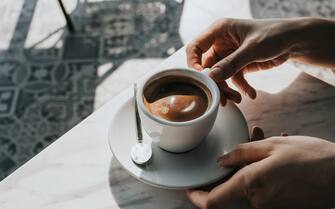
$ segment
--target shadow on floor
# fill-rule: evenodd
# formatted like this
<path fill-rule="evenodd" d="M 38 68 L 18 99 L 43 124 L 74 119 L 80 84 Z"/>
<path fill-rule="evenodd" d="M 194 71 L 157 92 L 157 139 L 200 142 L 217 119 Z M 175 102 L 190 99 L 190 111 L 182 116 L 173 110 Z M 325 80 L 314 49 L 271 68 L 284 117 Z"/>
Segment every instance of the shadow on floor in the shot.
<path fill-rule="evenodd" d="M 37 0 L 25 0 L 13 35 L 8 50 L 0 52 L 0 180 L 42 150 L 76 124 L 93 112 L 95 89 L 103 80 L 128 59 L 135 58 L 160 58 L 167 57 L 183 45 L 178 33 L 180 19 L 183 7 L 183 3 L 167 0 L 149 0 L 137 1 L 125 0 L 89 2 L 85 1 L 78 1 L 75 9 L 72 14 L 76 29 L 76 34 L 70 34 L 62 28 L 56 30 L 30 48 L 25 48 L 24 44 L 27 37 L 37 3 Z M 52 47 L 42 49 L 38 47 L 55 34 L 59 32 L 63 33 Z M 102 77 L 97 76 L 97 67 L 107 62 L 112 64 L 110 68 Z M 34 21 L 39 19 L 34 16 Z"/>

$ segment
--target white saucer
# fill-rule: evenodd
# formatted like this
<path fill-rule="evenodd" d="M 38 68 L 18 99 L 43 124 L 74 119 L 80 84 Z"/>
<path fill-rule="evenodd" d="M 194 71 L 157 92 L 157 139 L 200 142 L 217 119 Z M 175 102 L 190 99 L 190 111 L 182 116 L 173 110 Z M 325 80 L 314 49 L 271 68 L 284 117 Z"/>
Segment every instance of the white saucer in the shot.
<path fill-rule="evenodd" d="M 109 144 L 114 156 L 127 171 L 133 176 L 143 182 L 157 187 L 169 189 L 189 189 L 209 184 L 215 182 L 230 173 L 231 169 L 222 169 L 216 163 L 217 158 L 226 152 L 230 151 L 238 144 L 247 142 L 249 137 L 247 124 L 242 114 L 235 104 L 230 102 L 224 107 L 220 107 L 214 127 L 208 136 L 200 146 L 188 152 L 180 154 L 169 153 L 159 148 L 156 142 L 153 142 L 143 129 L 143 138 L 145 142 L 151 144 L 153 153 L 151 161 L 146 166 L 139 166 L 134 163 L 131 158 L 130 153 L 132 147 L 137 141 L 135 125 L 134 100 L 131 93 L 126 101 L 116 108 L 116 114 L 112 121 L 109 133 Z"/>

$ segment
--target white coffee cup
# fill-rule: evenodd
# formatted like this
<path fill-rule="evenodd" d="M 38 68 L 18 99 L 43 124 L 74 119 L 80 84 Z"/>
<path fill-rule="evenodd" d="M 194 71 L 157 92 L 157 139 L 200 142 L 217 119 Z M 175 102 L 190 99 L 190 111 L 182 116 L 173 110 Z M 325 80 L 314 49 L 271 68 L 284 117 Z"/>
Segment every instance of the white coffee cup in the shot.
<path fill-rule="evenodd" d="M 184 68 L 174 68 L 161 71 L 148 77 L 145 81 L 139 84 L 136 101 L 137 101 L 139 112 L 143 127 L 148 134 L 154 141 L 158 142 L 161 148 L 167 151 L 178 153 L 189 151 L 199 145 L 206 137 L 214 125 L 218 110 L 220 98 L 220 92 L 216 84 L 208 75 L 209 69 L 206 69 L 200 72 L 192 69 Z M 210 105 L 205 113 L 199 117 L 189 121 L 181 122 L 175 122 L 166 120 L 153 115 L 146 107 L 143 100 L 143 92 L 147 85 L 152 81 L 169 75 L 184 76 L 197 80 L 206 86 L 209 90 L 211 94 L 211 100 Z"/>

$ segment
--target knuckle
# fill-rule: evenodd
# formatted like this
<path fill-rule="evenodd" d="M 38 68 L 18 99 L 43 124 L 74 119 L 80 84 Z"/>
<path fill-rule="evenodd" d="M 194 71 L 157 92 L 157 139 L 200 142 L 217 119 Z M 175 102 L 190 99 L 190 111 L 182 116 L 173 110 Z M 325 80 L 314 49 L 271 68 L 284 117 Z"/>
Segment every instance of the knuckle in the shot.
<path fill-rule="evenodd" d="M 232 24 L 234 21 L 233 19 L 229 18 L 221 18 L 223 19 L 219 19 L 215 21 L 211 24 L 210 28 L 214 30 L 221 29 L 222 27 L 226 27 L 232 25 Z"/>
<path fill-rule="evenodd" d="M 194 47 L 194 44 L 193 43 L 189 43 L 188 45 L 187 43 L 186 50 L 187 53 L 193 52 L 192 51 Z"/>
<path fill-rule="evenodd" d="M 218 64 L 218 66 L 222 68 L 223 69 L 227 69 L 229 71 L 233 72 L 237 72 L 239 69 L 238 70 L 236 62 L 231 56 L 230 58 L 229 56 L 221 60 Z"/>
<path fill-rule="evenodd" d="M 279 137 L 271 137 L 268 139 L 271 144 L 271 145 L 275 146 L 283 143 L 283 138 Z"/>
<path fill-rule="evenodd" d="M 221 19 L 221 24 L 225 25 L 229 25 L 233 23 L 233 19 L 229 18 L 225 18 Z"/>
<path fill-rule="evenodd" d="M 223 20 L 221 19 L 217 20 L 215 20 L 211 25 L 210 27 L 212 28 L 221 27 L 222 23 L 223 25 Z"/>
<path fill-rule="evenodd" d="M 212 28 L 220 27 L 224 24 L 225 20 L 225 18 L 221 19 L 219 19 L 214 21 L 211 25 Z"/>
<path fill-rule="evenodd" d="M 235 151 L 239 151 L 245 149 L 245 145 L 243 144 L 238 144 L 235 149 Z"/>
<path fill-rule="evenodd" d="M 247 145 L 246 147 L 246 144 L 238 144 L 234 150 L 234 154 L 237 156 L 242 158 L 246 149 Z"/>
<path fill-rule="evenodd" d="M 202 54 L 202 52 L 198 45 L 197 44 L 196 40 L 195 42 L 191 43 L 186 46 L 186 51 L 187 55 L 196 54 Z"/>

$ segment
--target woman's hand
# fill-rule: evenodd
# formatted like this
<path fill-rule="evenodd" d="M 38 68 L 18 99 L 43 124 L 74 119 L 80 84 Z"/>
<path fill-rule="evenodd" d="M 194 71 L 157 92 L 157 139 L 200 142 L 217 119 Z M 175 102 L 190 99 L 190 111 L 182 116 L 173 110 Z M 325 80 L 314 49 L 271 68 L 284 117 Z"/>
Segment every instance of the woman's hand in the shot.
<path fill-rule="evenodd" d="M 280 65 L 290 58 L 306 63 L 331 67 L 335 67 L 335 60 L 334 56 L 335 52 L 335 21 L 326 19 L 306 18 L 294 18 L 296 19 L 251 20 L 223 19 L 216 22 L 194 41 L 187 46 L 187 61 L 189 66 L 201 70 L 210 66 L 213 70 L 210 75 L 218 84 L 223 95 L 222 100 L 223 105 L 226 97 L 238 103 L 241 101 L 241 94 L 228 87 L 225 80 L 231 77 L 234 84 L 243 92 L 253 99 L 256 97 L 256 90 L 248 84 L 244 77 L 244 73 L 254 72 L 260 70 L 266 70 L 276 66 Z"/>
<path fill-rule="evenodd" d="M 262 209 L 273 208 L 271 209 L 308 208 L 330 208 L 335 206 L 335 144 L 318 138 L 303 136 L 289 136 L 285 137 L 273 137 L 263 140 L 242 144 L 231 152 L 223 156 L 218 160 L 218 164 L 223 167 L 236 167 L 247 165 L 238 171 L 227 181 L 217 186 L 209 192 L 200 190 L 192 190 L 187 192 L 188 198 L 198 207 L 202 209 L 219 209 L 223 208 L 230 203 L 245 198 L 247 198 L 255 208 Z"/>

